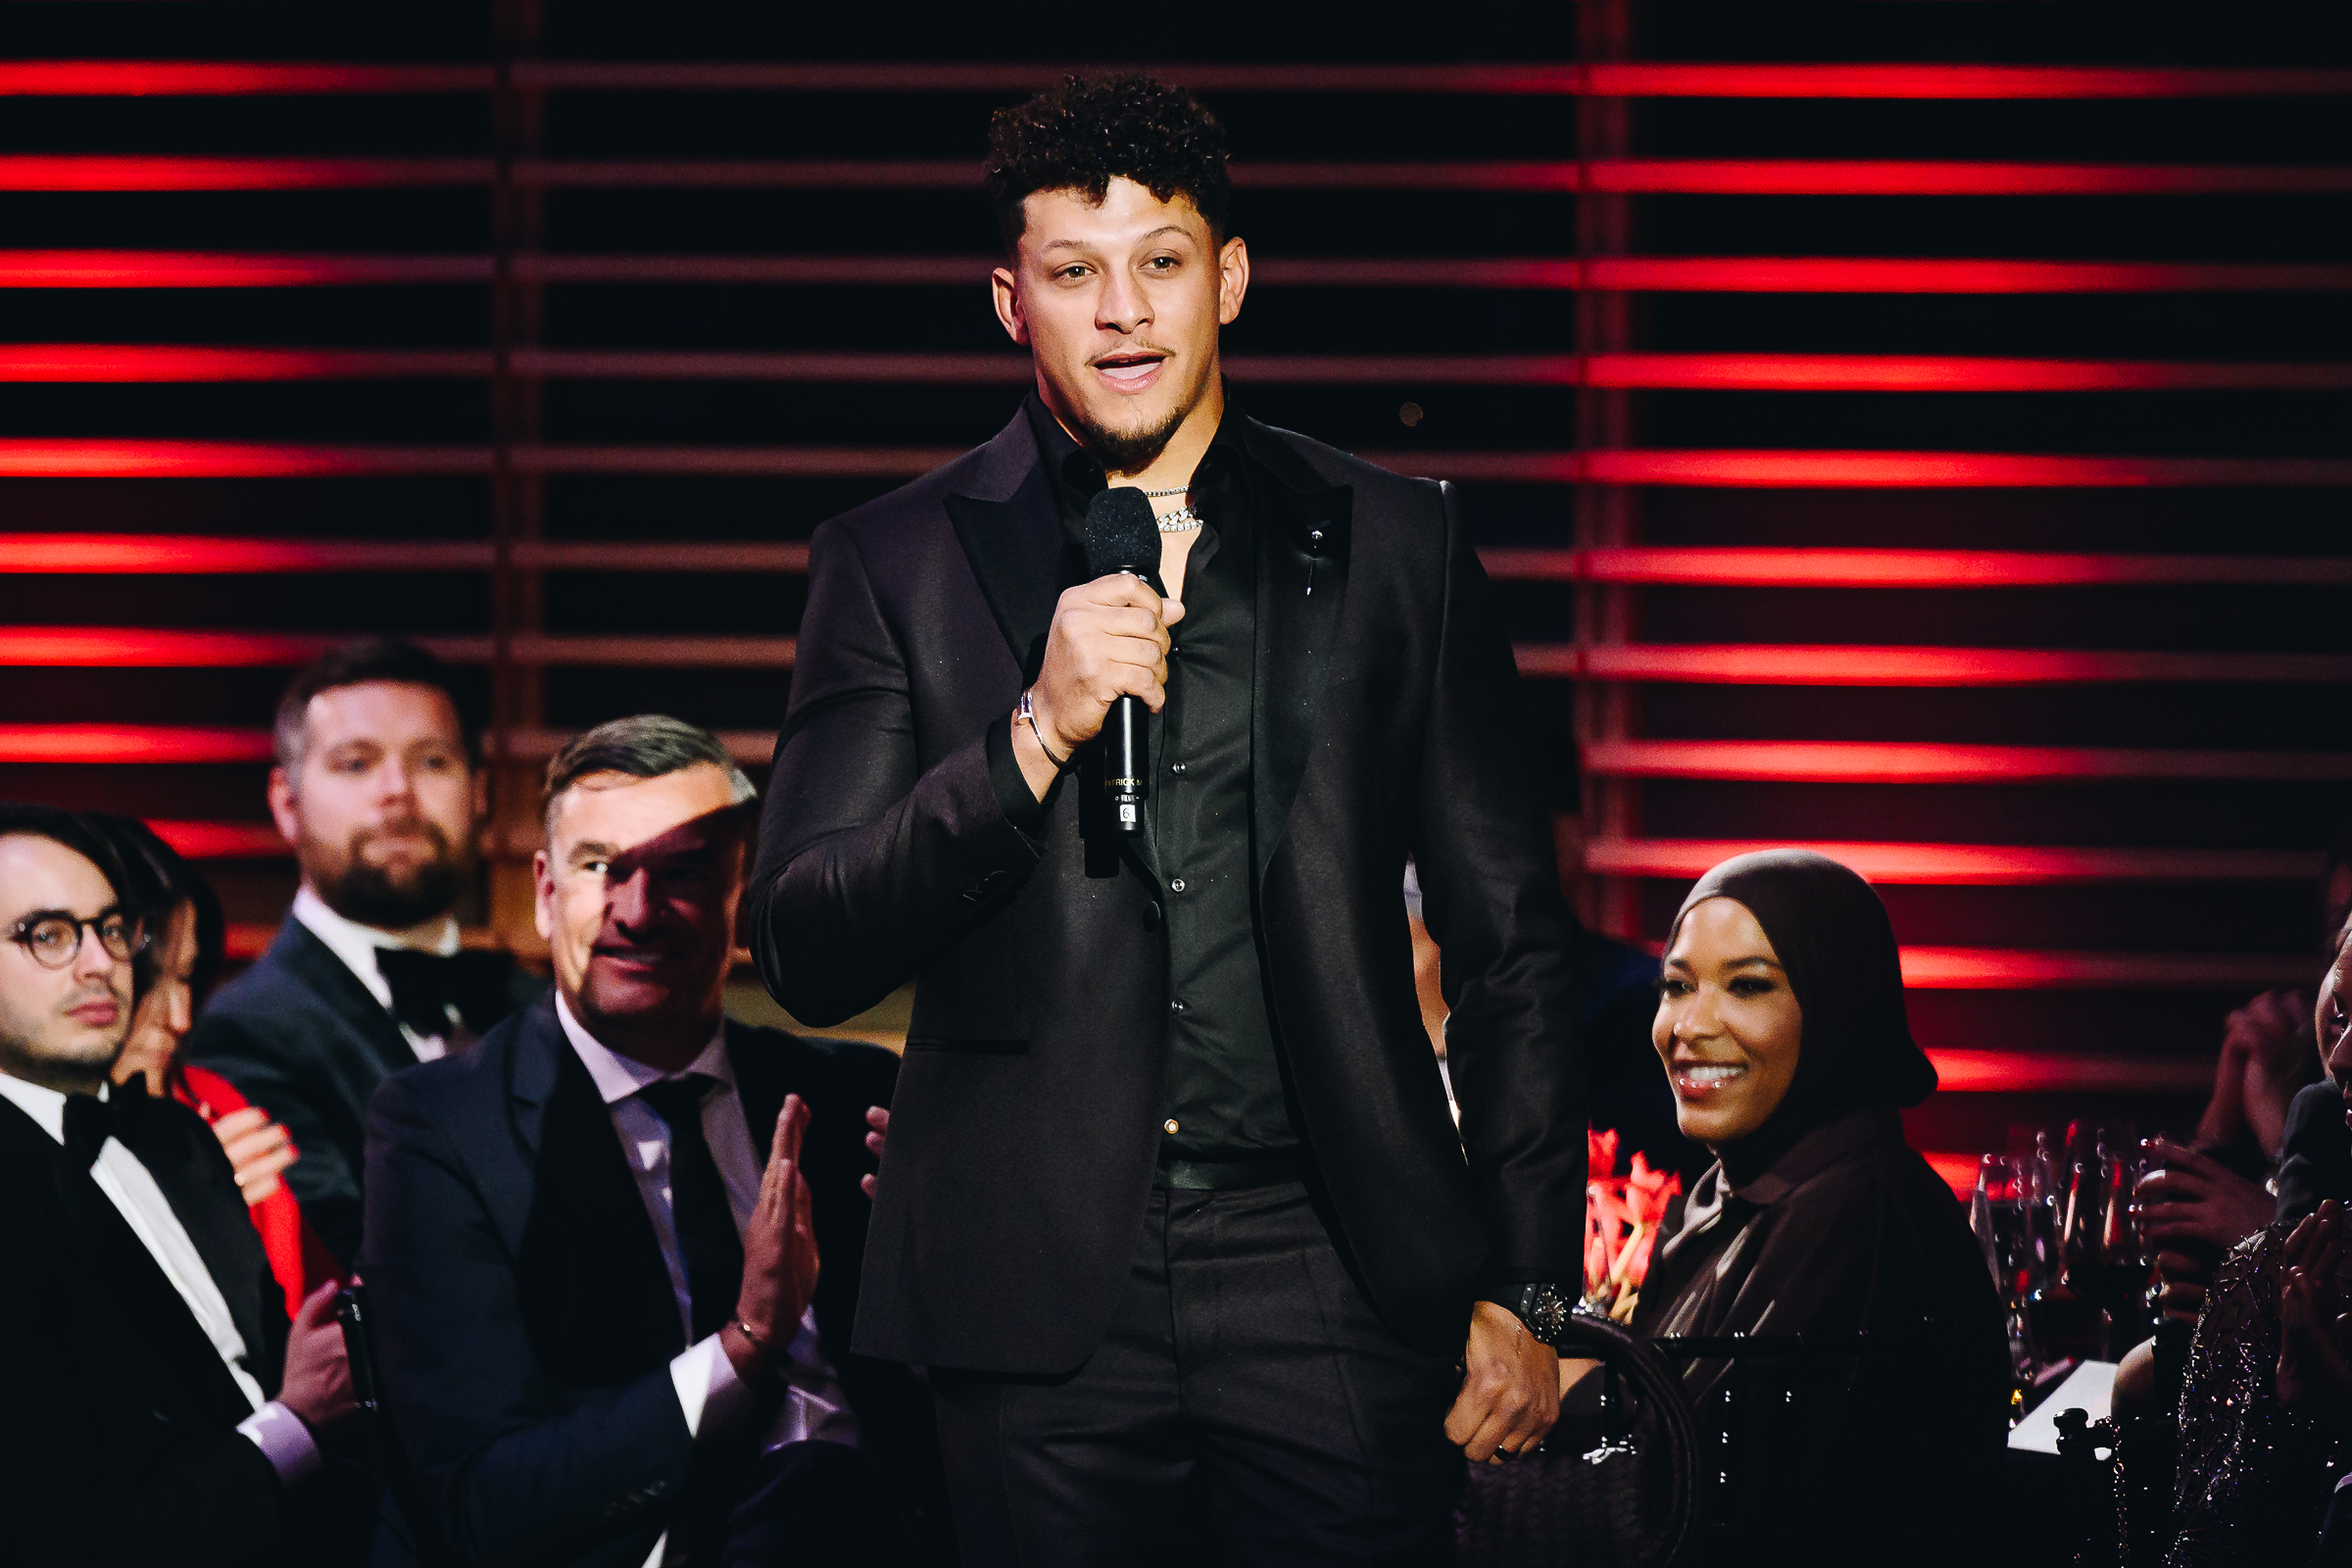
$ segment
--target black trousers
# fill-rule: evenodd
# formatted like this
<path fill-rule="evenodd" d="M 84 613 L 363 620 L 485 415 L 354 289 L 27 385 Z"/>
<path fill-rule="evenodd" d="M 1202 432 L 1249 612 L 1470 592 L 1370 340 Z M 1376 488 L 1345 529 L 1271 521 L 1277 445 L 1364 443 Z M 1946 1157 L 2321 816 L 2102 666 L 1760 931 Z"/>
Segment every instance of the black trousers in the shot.
<path fill-rule="evenodd" d="M 1121 1303 L 1102 1344 L 1075 1375 L 1048 1380 L 933 1372 L 941 1440 L 964 1567 L 1176 1564 L 1444 1564 L 1452 1560 L 1452 1509 L 1462 1482 L 1462 1459 L 1442 1429 L 1459 1383 L 1455 1357 L 1421 1354 L 1396 1341 L 1358 1292 L 1299 1183 L 1228 1192 L 1154 1191 Z"/>

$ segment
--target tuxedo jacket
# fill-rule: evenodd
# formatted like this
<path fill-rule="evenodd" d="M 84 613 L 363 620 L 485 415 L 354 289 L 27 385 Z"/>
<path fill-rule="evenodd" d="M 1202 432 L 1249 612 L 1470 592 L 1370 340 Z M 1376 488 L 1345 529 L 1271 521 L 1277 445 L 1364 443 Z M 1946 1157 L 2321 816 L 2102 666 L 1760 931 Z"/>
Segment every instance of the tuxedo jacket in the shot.
<path fill-rule="evenodd" d="M 1059 591 L 1088 575 L 1062 525 L 1028 418 L 1019 414 L 991 443 L 815 532 L 810 586 L 749 900 L 752 946 L 771 993 L 798 1018 L 838 1021 L 914 980 L 912 1014 L 867 1256 L 858 1348 L 926 1365 L 1036 1374 L 1069 1372 L 1096 1348 L 1127 1271 L 1159 1155 L 1169 957 L 1150 842 L 1121 844 L 1101 805 L 1099 743 L 1049 797 L 1041 841 L 1016 828 L 992 785 L 990 758 L 1041 658 Z M 1581 1278 L 1586 1131 L 1567 915 L 1525 737 L 1515 666 L 1489 587 L 1445 485 L 1400 477 L 1295 434 L 1247 420 L 1245 468 L 1257 551 L 1250 826 L 1256 932 L 1286 1093 L 1335 1236 L 1384 1318 L 1403 1340 L 1435 1353 L 1457 1354 L 1481 1274 Z M 1401 877 L 1415 858 L 1428 928 L 1442 946 L 1458 1138 L 1416 1002 Z"/>
<path fill-rule="evenodd" d="M 29 1115 L 0 1098 L 0 1508 L 8 1560 L 24 1563 L 233 1565 L 273 1561 L 286 1517 L 283 1487 L 257 1446 L 235 1429 L 253 1408 L 180 1296 L 105 1193 Z M 248 1351 L 248 1371 L 273 1396 L 282 1368 L 288 1327 L 280 1294 L 224 1154 L 203 1119 L 175 1102 L 133 1095 L 118 1136 L 153 1176 L 222 1295 Z"/>
<path fill-rule="evenodd" d="M 357 1256 L 362 1233 L 362 1184 L 366 1116 L 369 1098 L 388 1074 L 418 1062 L 396 1018 L 335 954 L 299 920 L 289 914 L 262 958 L 220 989 L 205 1006 L 186 1042 L 187 1057 L 224 1076 L 253 1103 L 286 1126 L 300 1156 L 282 1177 L 318 1236 L 347 1268 Z M 511 989 L 514 1006 L 524 1005 L 541 992 L 543 985 L 517 968 Z"/>
<path fill-rule="evenodd" d="M 500 1025 L 469 1051 L 392 1075 L 375 1094 L 368 1116 L 367 1228 L 360 1268 L 368 1288 L 381 1391 L 408 1469 L 403 1520 L 424 1561 L 554 1563 L 637 1568 L 664 1529 L 683 1531 L 714 1561 L 739 1474 L 773 1410 L 762 1409 L 738 1443 L 691 1441 L 667 1365 L 687 1346 L 671 1281 L 607 1107 L 562 1029 L 551 996 Z M 850 1348 L 867 1203 L 858 1181 L 874 1167 L 863 1144 L 866 1107 L 890 1102 L 895 1057 L 875 1046 L 809 1040 L 729 1021 L 726 1042 L 755 1149 L 766 1151 L 787 1093 L 799 1093 L 812 1112 L 803 1151 L 822 1266 L 814 1304 L 821 1344 L 859 1420 L 861 1436 L 911 1515 L 936 1508 L 937 1465 L 926 1392 L 901 1367 L 858 1359 Z"/>

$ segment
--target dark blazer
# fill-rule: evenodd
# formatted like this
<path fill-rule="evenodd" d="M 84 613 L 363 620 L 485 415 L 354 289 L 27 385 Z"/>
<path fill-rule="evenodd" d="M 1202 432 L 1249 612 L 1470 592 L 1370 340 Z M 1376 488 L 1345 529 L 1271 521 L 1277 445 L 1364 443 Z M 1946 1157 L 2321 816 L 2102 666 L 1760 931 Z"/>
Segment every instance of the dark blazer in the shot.
<path fill-rule="evenodd" d="M 283 1177 L 310 1224 L 340 1262 L 348 1266 L 359 1252 L 362 1227 L 361 1178 L 368 1102 L 386 1075 L 417 1062 L 395 1017 L 335 954 L 301 922 L 289 914 L 264 956 L 214 994 L 197 1019 L 184 1047 L 190 1059 L 219 1072 L 287 1128 L 301 1155 Z M 515 969 L 512 986 L 514 1006 L 525 1005 L 543 990 L 542 983 Z"/>
<path fill-rule="evenodd" d="M 1027 417 L 1018 414 L 996 439 L 906 488 L 821 526 L 749 905 L 753 948 L 770 990 L 797 1018 L 838 1021 L 914 979 L 913 1012 L 867 1257 L 858 1348 L 921 1364 L 1022 1373 L 1068 1372 L 1096 1348 L 1127 1271 L 1158 1156 L 1169 997 L 1152 849 L 1121 846 L 1102 806 L 1099 745 L 1049 799 L 1042 842 L 1014 827 L 991 783 L 989 751 L 1038 665 L 1059 590 L 1087 575 L 1062 528 Z M 1294 434 L 1248 421 L 1243 439 L 1258 550 L 1251 837 L 1261 954 L 1287 1091 L 1341 1241 L 1389 1325 L 1424 1350 L 1456 1354 L 1482 1269 L 1580 1278 L 1586 1152 L 1570 941 L 1507 640 L 1446 486 L 1396 476 Z M 1407 854 L 1417 858 L 1427 926 L 1444 950 L 1458 1141 L 1416 1002 L 1401 882 Z"/>
<path fill-rule="evenodd" d="M 0 1099 L 0 1342 L 8 1368 L 0 1386 L 0 1510 L 9 1560 L 23 1563 L 231 1565 L 273 1561 L 285 1515 L 283 1488 L 258 1446 L 234 1429 L 253 1409 L 193 1314 L 106 1195 L 28 1115 Z M 288 1333 L 282 1298 L 219 1142 L 199 1116 L 172 1101 L 141 1098 L 135 1122 L 117 1134 L 152 1174 L 214 1278 L 248 1348 L 249 1369 L 267 1392 L 275 1393 Z"/>
<path fill-rule="evenodd" d="M 664 1528 L 687 1530 L 701 1544 L 724 1529 L 732 1480 L 752 1446 L 690 1443 L 666 1364 L 687 1343 L 655 1234 L 601 1098 L 564 1034 L 551 997 L 501 1024 L 471 1050 L 387 1078 L 368 1110 L 367 1228 L 361 1265 L 374 1312 L 376 1356 L 392 1423 L 412 1476 L 408 1523 L 458 1563 L 522 1561 L 637 1568 Z M 873 1164 L 863 1146 L 865 1107 L 889 1102 L 896 1058 L 875 1046 L 808 1039 L 729 1022 L 727 1042 L 755 1147 L 765 1150 L 787 1093 L 800 1093 L 812 1111 L 804 1152 L 822 1265 L 815 1303 L 820 1340 L 860 1421 L 862 1439 L 914 1511 L 931 1507 L 936 1467 L 927 1395 L 904 1370 L 849 1353 L 867 1203 L 858 1183 Z"/>

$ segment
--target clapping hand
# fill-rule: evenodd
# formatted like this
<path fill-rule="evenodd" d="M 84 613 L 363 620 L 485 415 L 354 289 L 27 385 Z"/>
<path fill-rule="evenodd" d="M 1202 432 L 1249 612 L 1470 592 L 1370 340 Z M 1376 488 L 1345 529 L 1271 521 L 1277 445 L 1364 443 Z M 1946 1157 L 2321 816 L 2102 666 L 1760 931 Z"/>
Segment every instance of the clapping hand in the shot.
<path fill-rule="evenodd" d="M 779 1115 L 754 1213 L 743 1234 L 744 1267 L 735 1320 L 721 1331 L 722 1346 L 739 1374 L 746 1377 L 770 1363 L 790 1341 L 815 1291 L 820 1262 L 813 1228 L 809 1188 L 801 1167 L 802 1142 L 810 1114 L 799 1096 L 791 1095 Z"/>
<path fill-rule="evenodd" d="M 2352 1315 L 2346 1312 L 2340 1274 L 2344 1257 L 2342 1209 L 2330 1200 L 2297 1225 L 2282 1251 L 2280 1298 L 2281 1341 L 2277 1372 L 2277 1390 L 2280 1406 L 2301 1413 L 2341 1412 L 2352 1405 Z"/>

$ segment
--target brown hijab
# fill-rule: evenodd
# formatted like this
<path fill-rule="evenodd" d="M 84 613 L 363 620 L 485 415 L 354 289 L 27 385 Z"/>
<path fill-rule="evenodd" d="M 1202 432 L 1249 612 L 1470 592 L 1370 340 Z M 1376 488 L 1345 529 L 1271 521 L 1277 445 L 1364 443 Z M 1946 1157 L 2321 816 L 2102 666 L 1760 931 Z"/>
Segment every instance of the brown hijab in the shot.
<path fill-rule="evenodd" d="M 1908 1028 L 1897 945 L 1884 905 L 1869 884 L 1847 866 L 1826 857 L 1802 850 L 1772 850 L 1740 856 L 1716 865 L 1696 883 L 1678 912 L 1668 939 L 1669 951 L 1690 909 L 1706 900 L 1729 897 L 1748 908 L 1773 946 L 1803 1014 L 1796 1070 L 1782 1103 L 1758 1131 L 1718 1152 L 1735 1180 L 1763 1169 L 1808 1130 L 1865 1105 L 1916 1105 L 1936 1087 L 1936 1072 Z"/>

